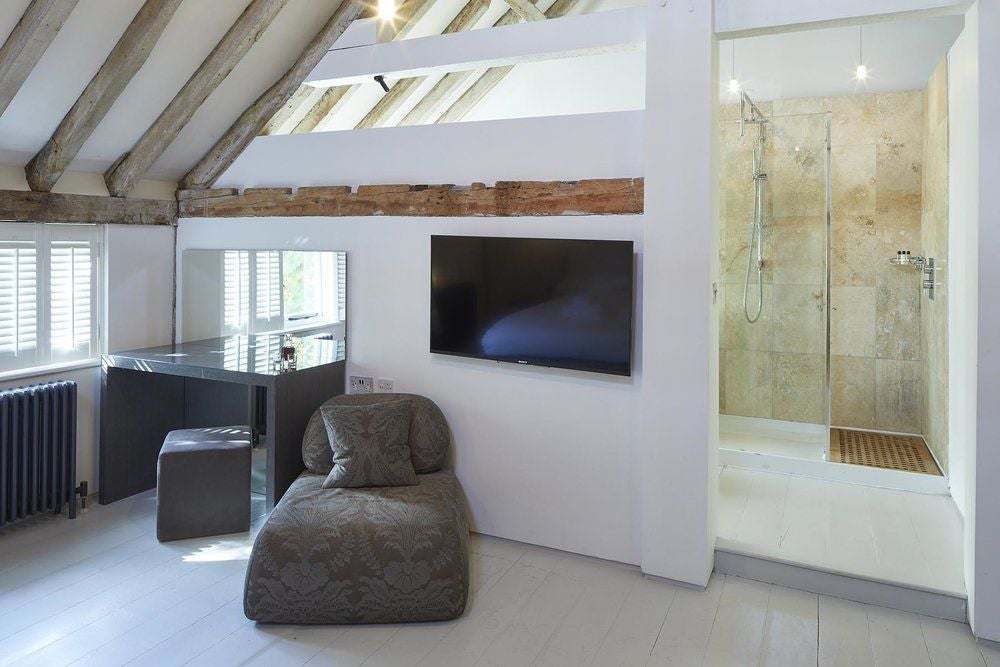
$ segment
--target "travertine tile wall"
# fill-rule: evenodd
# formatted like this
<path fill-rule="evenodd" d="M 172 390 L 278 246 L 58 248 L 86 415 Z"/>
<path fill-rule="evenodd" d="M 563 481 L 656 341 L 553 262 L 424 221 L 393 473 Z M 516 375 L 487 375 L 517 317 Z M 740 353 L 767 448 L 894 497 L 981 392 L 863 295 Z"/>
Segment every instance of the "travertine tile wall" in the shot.
<path fill-rule="evenodd" d="M 752 209 L 751 152 L 758 128 L 749 126 L 742 141 L 738 135 L 738 109 L 729 106 L 723 110 L 721 132 L 723 176 L 720 188 L 722 273 L 721 286 L 724 307 L 720 337 L 720 402 L 723 413 L 823 424 L 826 411 L 826 315 L 825 311 L 826 247 L 825 147 L 827 118 L 821 109 L 813 113 L 811 100 L 760 104 L 762 112 L 774 117 L 768 128 L 766 159 L 764 254 L 765 259 L 763 307 L 759 321 L 749 325 L 743 313 L 743 293 Z M 755 288 L 750 295 L 751 304 L 756 305 L 757 295 Z"/>
<path fill-rule="evenodd" d="M 900 248 L 920 254 L 923 145 L 922 90 L 826 98 L 782 100 L 760 106 L 772 119 L 769 141 L 765 247 L 765 308 L 760 322 L 749 326 L 742 317 L 742 298 L 751 197 L 749 147 L 755 128 L 739 141 L 736 107 L 726 106 L 721 114 L 722 178 L 720 185 L 724 314 L 721 341 L 720 405 L 723 413 L 823 424 L 826 417 L 826 303 L 824 286 L 827 259 L 825 138 L 829 118 L 831 147 L 830 314 L 831 422 L 836 425 L 920 433 L 922 424 L 924 372 L 921 357 L 919 274 L 912 269 L 891 266 L 886 261 Z"/>
<path fill-rule="evenodd" d="M 936 69 L 923 93 L 923 162 L 921 244 L 923 253 L 934 258 L 941 269 L 934 301 L 923 297 L 921 312 L 921 342 L 922 346 L 924 395 L 923 414 L 923 434 L 939 462 L 947 473 L 948 461 L 948 389 L 947 322 L 948 300 L 948 155 L 947 62 L 943 59 Z"/>

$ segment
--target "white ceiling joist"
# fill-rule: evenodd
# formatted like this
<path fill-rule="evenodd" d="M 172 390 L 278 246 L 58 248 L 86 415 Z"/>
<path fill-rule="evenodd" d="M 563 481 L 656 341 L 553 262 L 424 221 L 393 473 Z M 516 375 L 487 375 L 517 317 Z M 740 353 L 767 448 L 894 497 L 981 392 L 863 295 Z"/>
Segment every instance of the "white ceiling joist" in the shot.
<path fill-rule="evenodd" d="M 307 78 L 306 83 L 320 87 L 335 86 L 369 82 L 379 73 L 390 79 L 397 79 L 555 59 L 639 49 L 644 48 L 646 31 L 645 7 L 630 8 L 437 36 L 388 42 L 330 51 Z"/>

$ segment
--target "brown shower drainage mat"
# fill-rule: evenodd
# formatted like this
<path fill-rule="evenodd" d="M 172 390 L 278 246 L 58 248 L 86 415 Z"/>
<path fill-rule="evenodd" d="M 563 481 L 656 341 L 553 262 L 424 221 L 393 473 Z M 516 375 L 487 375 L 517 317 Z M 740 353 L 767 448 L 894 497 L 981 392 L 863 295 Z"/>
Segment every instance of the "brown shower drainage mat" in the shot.
<path fill-rule="evenodd" d="M 941 476 L 941 474 L 923 438 L 915 435 L 898 435 L 866 431 L 832 428 L 830 432 L 829 461 L 914 472 Z"/>

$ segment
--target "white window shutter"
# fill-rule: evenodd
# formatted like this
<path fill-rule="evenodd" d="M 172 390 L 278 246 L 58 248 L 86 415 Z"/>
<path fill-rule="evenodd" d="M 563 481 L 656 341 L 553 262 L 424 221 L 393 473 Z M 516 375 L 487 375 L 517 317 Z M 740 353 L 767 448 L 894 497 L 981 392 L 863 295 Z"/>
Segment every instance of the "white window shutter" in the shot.
<path fill-rule="evenodd" d="M 38 345 L 38 288 L 37 269 L 38 261 L 36 244 L 31 241 L 0 241 L 0 368 L 21 368 L 35 364 Z"/>

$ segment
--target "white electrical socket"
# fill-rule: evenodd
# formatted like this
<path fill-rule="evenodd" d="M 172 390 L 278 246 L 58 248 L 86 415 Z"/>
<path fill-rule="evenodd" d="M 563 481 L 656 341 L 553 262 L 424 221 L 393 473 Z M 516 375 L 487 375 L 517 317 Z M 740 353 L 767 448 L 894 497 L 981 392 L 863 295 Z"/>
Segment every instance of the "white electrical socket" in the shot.
<path fill-rule="evenodd" d="M 349 378 L 350 394 L 368 393 L 372 393 L 374 382 L 372 377 L 368 376 L 350 376 Z"/>
<path fill-rule="evenodd" d="M 375 385 L 375 392 L 380 393 L 394 393 L 394 379 L 388 378 L 377 378 Z"/>

